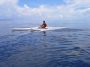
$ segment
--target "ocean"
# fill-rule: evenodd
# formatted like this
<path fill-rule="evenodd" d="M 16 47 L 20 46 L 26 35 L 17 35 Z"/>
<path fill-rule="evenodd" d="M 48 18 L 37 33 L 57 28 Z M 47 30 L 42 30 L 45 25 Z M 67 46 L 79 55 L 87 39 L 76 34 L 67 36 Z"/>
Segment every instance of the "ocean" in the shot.
<path fill-rule="evenodd" d="M 15 24 L 17 25 L 2 22 L 1 24 L 0 22 L 0 67 L 90 67 L 90 29 L 84 28 L 70 27 L 64 28 L 66 29 L 61 29 L 50 31 L 46 31 L 45 34 L 45 36 L 43 32 L 39 32 L 21 31 L 15 32 L 11 31 L 11 28 L 14 27 L 19 27 L 21 26 L 18 26 L 22 24 Z M 23 24 L 21 27 L 27 26 L 28 28 L 29 26 L 29 24 L 25 25 Z"/>

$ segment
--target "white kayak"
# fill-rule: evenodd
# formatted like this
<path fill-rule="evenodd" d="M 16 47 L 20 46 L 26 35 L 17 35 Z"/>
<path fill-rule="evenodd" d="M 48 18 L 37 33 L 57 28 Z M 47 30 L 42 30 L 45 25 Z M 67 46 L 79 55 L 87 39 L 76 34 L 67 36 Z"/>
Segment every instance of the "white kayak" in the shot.
<path fill-rule="evenodd" d="M 41 28 L 37 27 L 33 27 L 31 28 L 12 28 L 13 31 L 45 31 L 52 30 L 63 29 L 67 27 L 53 27 Z"/>

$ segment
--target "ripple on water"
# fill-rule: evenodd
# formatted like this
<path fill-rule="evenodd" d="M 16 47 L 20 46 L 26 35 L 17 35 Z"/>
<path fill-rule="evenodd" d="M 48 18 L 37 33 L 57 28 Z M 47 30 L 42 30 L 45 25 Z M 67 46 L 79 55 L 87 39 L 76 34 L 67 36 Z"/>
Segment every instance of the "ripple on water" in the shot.
<path fill-rule="evenodd" d="M 89 42 L 90 39 L 89 34 L 85 34 L 87 33 L 80 30 L 69 29 L 65 29 L 63 30 L 57 30 L 53 32 L 51 31 L 49 32 L 48 30 L 46 33 L 47 35 L 46 36 L 42 36 L 42 33 L 40 32 L 33 33 L 29 33 L 17 36 L 18 35 L 10 36 L 6 36 L 0 37 L 1 38 L 0 41 L 0 67 L 6 67 L 7 64 L 9 65 L 7 67 L 90 67 L 90 55 L 89 50 L 90 52 L 89 45 L 87 46 L 89 47 L 86 47 Z"/>

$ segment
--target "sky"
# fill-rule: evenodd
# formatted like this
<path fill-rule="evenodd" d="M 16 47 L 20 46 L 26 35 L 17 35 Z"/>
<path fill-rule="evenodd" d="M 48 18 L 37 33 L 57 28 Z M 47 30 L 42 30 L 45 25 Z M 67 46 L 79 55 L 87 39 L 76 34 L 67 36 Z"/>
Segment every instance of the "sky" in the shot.
<path fill-rule="evenodd" d="M 26 20 L 26 19 L 30 20 L 34 19 L 32 20 L 46 20 L 57 21 L 70 22 L 74 23 L 78 22 L 82 21 L 80 22 L 85 22 L 85 23 L 90 21 L 89 16 L 90 18 L 90 0 L 0 0 L 0 19 L 15 19 L 17 18 L 22 20 Z"/>
<path fill-rule="evenodd" d="M 43 5 L 52 6 L 50 5 L 55 6 L 62 4 L 64 4 L 64 0 L 19 0 L 19 4 L 20 6 L 24 6 L 25 2 L 28 6 L 33 7 L 40 7 L 38 6 Z"/>

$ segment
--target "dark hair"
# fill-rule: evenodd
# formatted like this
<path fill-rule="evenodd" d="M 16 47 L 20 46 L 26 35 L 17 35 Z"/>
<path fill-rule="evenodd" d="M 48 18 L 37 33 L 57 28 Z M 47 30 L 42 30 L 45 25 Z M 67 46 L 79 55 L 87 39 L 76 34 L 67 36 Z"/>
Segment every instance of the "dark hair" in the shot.
<path fill-rule="evenodd" d="M 44 20 L 43 22 L 45 22 Z"/>

